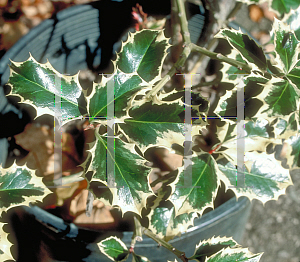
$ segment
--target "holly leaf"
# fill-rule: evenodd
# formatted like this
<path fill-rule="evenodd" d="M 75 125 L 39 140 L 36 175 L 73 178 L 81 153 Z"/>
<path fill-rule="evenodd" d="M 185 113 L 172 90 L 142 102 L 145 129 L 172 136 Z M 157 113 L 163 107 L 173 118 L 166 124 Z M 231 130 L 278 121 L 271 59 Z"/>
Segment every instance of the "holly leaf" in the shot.
<path fill-rule="evenodd" d="M 150 262 L 150 260 L 147 260 L 149 259 L 143 256 L 137 255 L 134 253 L 133 254 L 133 258 L 132 262 Z"/>
<path fill-rule="evenodd" d="M 185 107 L 181 101 L 177 100 L 178 101 L 166 102 L 162 102 L 159 104 L 148 102 L 144 103 L 138 107 L 134 107 L 129 110 L 129 114 L 131 118 L 126 119 L 124 124 L 119 124 L 120 128 L 122 129 L 124 134 L 130 142 L 136 143 L 142 151 L 146 150 L 150 146 L 164 146 L 170 148 L 175 143 L 180 145 L 184 144 L 186 131 L 185 128 L 184 113 Z M 192 125 L 192 136 L 199 133 L 199 130 L 204 126 L 204 120 L 199 124 Z"/>
<path fill-rule="evenodd" d="M 260 200 L 263 204 L 270 200 L 276 200 L 280 195 L 284 194 L 287 187 L 293 183 L 289 174 L 289 170 L 282 167 L 280 161 L 275 160 L 274 154 L 261 153 L 253 152 L 245 152 L 244 179 L 244 186 L 240 188 L 237 184 L 237 170 L 236 165 L 224 158 L 218 160 L 218 165 L 220 172 L 220 179 L 226 184 L 226 189 L 230 188 L 235 193 L 237 197 L 246 196 L 251 200 L 254 198 Z"/>
<path fill-rule="evenodd" d="M 229 248 L 228 246 L 228 248 L 220 250 L 219 252 L 212 256 L 208 258 L 205 262 L 220 262 L 231 261 L 240 262 L 244 261 L 253 262 L 257 262 L 261 259 L 262 253 L 258 254 L 252 254 L 248 249 L 244 248 Z"/>
<path fill-rule="evenodd" d="M 0 223 L 0 255 L 1 261 L 4 261 L 11 260 L 15 261 L 12 256 L 10 250 L 12 244 L 8 239 L 8 233 L 6 233 L 3 229 L 4 223 Z"/>
<path fill-rule="evenodd" d="M 269 5 L 275 12 L 281 15 L 286 14 L 284 13 L 289 13 L 291 9 L 296 9 L 298 8 L 300 3 L 299 2 L 298 0 L 283 0 L 285 1 L 279 0 L 269 0 L 270 4 Z"/>
<path fill-rule="evenodd" d="M 24 205 L 29 205 L 29 202 L 42 201 L 45 196 L 52 192 L 46 187 L 42 181 L 42 178 L 36 176 L 34 171 L 30 169 L 25 166 L 18 166 L 14 163 L 10 168 L 5 169 L 0 167 L 1 174 L 0 179 L 0 213 L 5 210 L 7 210 L 15 206 Z"/>
<path fill-rule="evenodd" d="M 287 120 L 291 114 L 299 110 L 299 92 L 293 83 L 287 79 L 273 78 L 265 84 L 263 90 L 256 98 L 263 102 L 262 106 L 258 110 L 256 114 L 257 117 L 268 119 L 271 121 L 272 119 L 281 118 L 284 120 Z"/>
<path fill-rule="evenodd" d="M 300 26 L 299 22 L 300 12 L 300 8 L 299 6 L 296 10 L 292 10 L 287 14 L 286 14 L 282 20 L 285 23 L 289 25 L 291 30 L 293 30 L 298 40 L 300 40 Z"/>
<path fill-rule="evenodd" d="M 206 261 L 206 257 L 209 257 L 223 249 L 228 247 L 232 248 L 238 246 L 237 242 L 232 239 L 233 238 L 221 237 L 211 237 L 213 238 L 207 240 L 201 241 L 200 242 L 196 247 L 193 256 L 192 256 L 187 259 L 191 260 L 195 260 L 199 262 L 203 262 Z"/>
<path fill-rule="evenodd" d="M 116 69 L 113 75 L 107 78 L 103 76 L 100 84 L 94 84 L 92 93 L 87 97 L 88 107 L 88 113 L 91 119 L 96 122 L 104 121 L 107 119 L 115 118 L 115 122 L 123 122 L 125 118 L 128 118 L 127 109 L 131 106 L 130 102 L 133 100 L 135 92 L 136 93 L 145 87 L 150 86 L 161 78 L 162 64 L 167 53 L 166 51 L 169 46 L 168 39 L 164 37 L 163 31 L 147 30 L 143 30 L 132 34 L 130 33 L 127 41 L 122 46 L 120 53 L 117 54 L 117 58 L 114 64 Z"/>
<path fill-rule="evenodd" d="M 299 49 L 299 42 L 295 35 L 296 34 L 292 31 L 290 29 L 287 25 L 280 21 L 275 18 L 273 25 L 274 36 L 275 46 L 275 54 L 276 52 L 275 60 L 278 64 L 278 68 L 281 70 L 283 69 L 284 73 L 287 74 L 292 70 L 298 61 Z"/>
<path fill-rule="evenodd" d="M 226 90 L 225 94 L 220 99 L 214 111 L 214 113 L 232 123 L 236 121 L 237 113 L 237 107 L 238 103 L 244 103 L 244 109 L 245 107 L 244 113 L 245 119 L 249 119 L 260 117 L 258 113 L 259 107 L 260 109 L 263 105 L 265 103 L 258 98 L 259 94 L 263 91 L 265 87 L 264 85 L 269 80 L 258 74 L 254 74 L 253 72 L 246 76 L 244 75 L 238 78 L 240 80 L 235 80 L 232 84 L 237 84 L 234 88 L 230 90 Z M 244 88 L 244 101 L 237 101 L 237 93 L 239 87 Z"/>
<path fill-rule="evenodd" d="M 227 40 L 231 46 L 237 50 L 248 63 L 255 64 L 258 68 L 263 69 L 263 70 L 267 68 L 267 62 L 262 48 L 252 39 L 246 34 L 245 34 L 240 31 L 239 31 L 232 29 L 222 29 L 222 30 L 214 36 L 217 38 L 222 38 Z"/>
<path fill-rule="evenodd" d="M 175 209 L 173 205 L 167 205 L 171 202 L 162 202 L 159 206 L 151 210 L 150 214 L 148 215 L 149 221 L 149 229 L 159 237 L 164 238 L 167 242 L 177 236 L 179 236 L 183 233 L 186 232 L 189 227 L 194 225 L 193 222 L 197 215 L 197 214 L 193 212 L 188 214 L 187 213 L 175 216 Z"/>
<path fill-rule="evenodd" d="M 104 254 L 110 259 L 114 261 L 123 261 L 127 259 L 129 255 L 129 252 L 125 244 L 119 239 L 115 237 L 111 236 L 111 237 L 105 239 L 98 243 L 98 247 L 99 247 L 101 252 Z"/>
<path fill-rule="evenodd" d="M 148 181 L 148 175 L 152 169 L 145 165 L 146 160 L 139 155 L 134 149 L 135 145 L 131 144 L 125 143 L 118 138 L 114 139 L 112 146 L 108 146 L 107 137 L 99 135 L 98 130 L 96 130 L 96 141 L 90 151 L 91 155 L 91 162 L 88 171 L 93 171 L 94 173 L 92 181 L 99 181 L 108 186 L 113 196 L 112 205 L 120 206 L 123 212 L 131 211 L 140 214 L 142 208 L 146 206 L 146 198 L 153 194 Z M 113 164 L 107 168 L 108 163 Z"/>
<path fill-rule="evenodd" d="M 128 74 L 136 73 L 144 80 L 149 83 L 153 83 L 157 81 L 161 78 L 162 63 L 165 58 L 167 54 L 166 50 L 171 46 L 168 43 L 168 39 L 164 35 L 162 30 L 142 30 L 133 34 L 129 33 L 128 40 L 124 43 L 120 52 L 117 57 L 116 64 L 121 71 Z"/>
<path fill-rule="evenodd" d="M 121 124 L 119 125 L 128 139 L 132 142 L 135 142 L 141 149 L 143 151 L 148 147 L 152 145 L 171 147 L 173 143 L 182 144 L 185 139 L 185 127 L 183 122 L 179 115 L 184 112 L 184 106 L 178 102 L 170 103 L 165 103 L 160 105 L 149 102 L 137 107 L 133 108 L 128 111 L 131 118 L 125 120 L 125 124 Z"/>
<path fill-rule="evenodd" d="M 235 165 L 237 165 L 237 155 L 244 155 L 244 152 L 255 151 L 259 151 L 266 152 L 266 148 L 270 143 L 277 144 L 281 144 L 281 140 L 275 139 L 270 138 L 268 131 L 269 124 L 267 120 L 263 119 L 258 119 L 255 121 L 247 121 L 244 125 L 244 129 L 242 134 L 238 134 L 237 124 L 226 123 L 223 127 L 217 127 L 217 134 L 220 141 L 221 148 L 217 152 L 223 155 L 228 159 Z M 243 143 L 243 146 L 239 147 L 245 151 L 243 152 L 239 152 L 238 143 Z"/>
<path fill-rule="evenodd" d="M 193 156 L 188 160 L 184 159 L 185 165 L 179 168 L 179 174 L 177 178 L 176 182 L 171 185 L 172 189 L 172 193 L 169 199 L 173 204 L 175 208 L 175 215 L 178 216 L 182 214 L 188 213 L 195 212 L 202 214 L 205 208 L 209 207 L 213 207 L 213 200 L 216 194 L 217 189 L 219 185 L 219 180 L 217 176 L 217 168 L 215 165 L 215 163 L 210 154 L 205 153 L 198 156 Z"/>
<path fill-rule="evenodd" d="M 235 85 L 242 81 L 245 76 L 249 75 L 249 73 L 247 71 L 238 69 L 238 68 L 227 63 L 223 63 L 223 66 L 221 70 L 222 72 L 222 78 L 221 82 L 227 82 L 231 83 Z M 227 57 L 234 59 L 237 61 L 245 63 L 247 63 L 242 57 L 237 50 L 233 49 L 232 49 L 230 54 Z"/>
<path fill-rule="evenodd" d="M 147 85 L 137 74 L 126 74 L 117 69 L 114 75 L 113 75 L 108 78 L 104 77 L 103 76 L 100 84 L 94 83 L 92 93 L 87 97 L 88 107 L 88 112 L 90 119 L 96 122 L 105 121 L 108 117 L 112 118 L 116 117 L 115 122 L 122 122 L 124 118 L 128 117 L 126 109 L 128 105 L 134 94 L 140 90 Z M 107 110 L 110 110 L 108 115 Z"/>
<path fill-rule="evenodd" d="M 10 70 L 11 69 L 8 85 L 12 88 L 9 95 L 15 95 L 21 97 L 21 102 L 32 105 L 37 110 L 37 117 L 44 114 L 50 114 L 57 117 L 61 115 L 63 124 L 82 115 L 80 111 L 85 112 L 86 108 L 79 106 L 78 99 L 83 91 L 78 80 L 78 75 L 70 76 L 63 75 L 56 71 L 49 62 L 42 64 L 39 63 L 30 55 L 29 59 L 24 62 L 11 62 Z"/>

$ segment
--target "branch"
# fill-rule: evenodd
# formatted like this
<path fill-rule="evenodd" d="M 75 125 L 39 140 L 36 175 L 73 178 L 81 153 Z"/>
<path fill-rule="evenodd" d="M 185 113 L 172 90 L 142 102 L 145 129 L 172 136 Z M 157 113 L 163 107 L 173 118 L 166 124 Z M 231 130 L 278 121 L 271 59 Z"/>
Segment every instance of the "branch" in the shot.
<path fill-rule="evenodd" d="M 165 241 L 159 238 L 153 233 L 149 230 L 145 228 L 142 229 L 144 230 L 142 230 L 144 234 L 155 241 L 159 244 L 164 247 L 170 251 L 174 254 L 184 262 L 188 262 L 188 258 L 186 258 L 185 253 L 180 251 L 172 246 L 172 245 Z"/>
<path fill-rule="evenodd" d="M 198 46 L 194 44 L 191 44 L 192 51 L 198 52 L 207 56 L 213 59 L 220 60 L 218 61 L 225 62 L 238 68 L 246 71 L 249 73 L 250 73 L 252 68 L 247 64 L 242 62 L 237 61 L 233 59 L 226 57 L 223 55 L 222 54 L 213 52 L 206 49 Z"/>

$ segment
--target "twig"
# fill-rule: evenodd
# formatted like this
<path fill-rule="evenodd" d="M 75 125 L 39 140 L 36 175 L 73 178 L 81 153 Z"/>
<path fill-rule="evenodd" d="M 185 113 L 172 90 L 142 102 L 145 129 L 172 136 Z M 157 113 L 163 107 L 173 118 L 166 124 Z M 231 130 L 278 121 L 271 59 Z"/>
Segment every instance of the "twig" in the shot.
<path fill-rule="evenodd" d="M 180 32 L 181 30 L 180 22 L 178 12 L 178 7 L 176 1 L 177 0 L 173 0 L 171 1 L 172 11 L 171 15 L 172 33 L 172 46 L 171 51 L 172 61 L 175 63 L 178 59 L 179 55 L 182 50 L 182 37 Z"/>
<path fill-rule="evenodd" d="M 250 73 L 252 68 L 247 64 L 242 62 L 237 61 L 233 59 L 226 57 L 223 55 L 219 53 L 213 52 L 206 49 L 198 46 L 194 44 L 191 44 L 192 51 L 198 52 L 203 54 L 213 59 L 219 60 L 219 61 L 228 63 L 240 69 L 244 70 L 249 73 Z"/>
<path fill-rule="evenodd" d="M 193 67 L 190 72 L 192 74 L 196 74 L 197 72 L 197 71 L 201 65 L 203 60 L 206 56 L 203 54 L 201 54 L 198 59 L 198 60 Z M 218 43 L 218 39 L 214 38 L 208 43 L 208 44 L 206 48 L 206 49 L 211 51 L 215 49 Z"/>
<path fill-rule="evenodd" d="M 188 262 L 188 258 L 186 257 L 184 252 L 180 251 L 167 242 L 159 238 L 153 233 L 149 230 L 145 228 L 142 229 L 144 230 L 142 230 L 144 234 L 155 241 L 160 245 L 164 247 L 169 250 L 184 262 Z"/>
<path fill-rule="evenodd" d="M 170 50 L 171 52 L 171 57 L 172 63 L 176 63 L 177 59 L 178 60 L 183 49 L 183 44 L 182 46 L 183 38 L 181 32 L 181 28 L 178 9 L 177 0 L 171 0 L 171 14 L 172 42 L 172 46 Z M 182 88 L 180 87 L 184 86 L 184 79 L 182 75 L 181 75 L 177 77 L 172 77 L 171 81 L 172 79 L 171 85 L 174 87 Z"/>
<path fill-rule="evenodd" d="M 228 13 L 227 20 L 230 20 L 230 18 L 234 17 L 238 11 L 239 11 L 243 4 L 242 2 L 236 2 L 235 6 L 229 14 Z"/>
<path fill-rule="evenodd" d="M 188 29 L 188 24 L 187 20 L 185 7 L 184 4 L 185 1 L 183 0 L 176 0 L 177 2 L 178 10 L 178 14 L 180 22 L 182 34 L 184 42 L 184 45 L 187 45 L 191 43 L 189 30 Z"/>
<path fill-rule="evenodd" d="M 134 251 L 134 249 L 136 241 L 140 241 L 139 242 L 143 240 L 142 237 L 142 228 L 139 218 L 136 216 L 134 216 L 134 225 L 135 225 L 133 234 L 130 248 L 130 253 L 133 253 Z"/>

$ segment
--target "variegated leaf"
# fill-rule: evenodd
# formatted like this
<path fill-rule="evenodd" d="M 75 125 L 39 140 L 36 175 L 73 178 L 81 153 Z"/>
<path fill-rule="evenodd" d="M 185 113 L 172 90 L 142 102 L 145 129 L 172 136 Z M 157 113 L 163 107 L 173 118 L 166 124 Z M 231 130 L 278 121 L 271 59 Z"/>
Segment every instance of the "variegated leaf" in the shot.
<path fill-rule="evenodd" d="M 187 231 L 190 226 L 193 226 L 193 222 L 197 215 L 197 214 L 193 212 L 188 214 L 187 213 L 179 215 L 175 217 L 175 210 L 173 206 L 167 205 L 168 201 L 167 203 L 161 203 L 161 205 L 152 210 L 148 216 L 149 220 L 149 229 L 159 237 L 164 238 L 167 242 L 175 237 L 178 236 Z"/>
<path fill-rule="evenodd" d="M 137 144 L 142 151 L 144 151 L 150 146 L 162 146 L 170 148 L 174 143 L 182 145 L 186 139 L 185 137 L 186 133 L 186 129 L 184 117 L 185 107 L 182 101 L 178 100 L 170 102 L 159 102 L 158 104 L 150 102 L 143 103 L 139 106 L 135 106 L 128 111 L 131 118 L 125 120 L 125 124 L 119 124 L 128 140 Z M 200 124 L 196 124 L 192 126 L 192 131 L 191 136 L 198 134 L 201 129 L 204 128 L 205 123 L 203 120 Z M 196 116 L 198 111 L 192 110 L 194 116 Z M 186 120 L 187 124 L 192 120 Z"/>
<path fill-rule="evenodd" d="M 245 34 L 240 31 L 239 31 L 232 29 L 222 29 L 219 33 L 214 36 L 217 38 L 222 38 L 227 40 L 231 46 L 237 50 L 248 63 L 256 65 L 258 68 L 262 69 L 266 69 L 267 67 L 267 62 L 262 47 L 261 47 L 252 39 L 246 34 Z"/>
<path fill-rule="evenodd" d="M 296 37 L 294 32 L 290 30 L 288 26 L 279 20 L 275 18 L 273 26 L 275 46 L 275 51 L 276 55 L 275 60 L 278 64 L 278 68 L 281 70 L 283 69 L 284 73 L 287 74 L 294 68 L 298 61 L 299 49 L 299 42 Z"/>
<path fill-rule="evenodd" d="M 184 158 L 184 166 L 179 168 L 179 174 L 175 183 L 171 185 L 172 189 L 172 193 L 169 199 L 173 204 L 175 208 L 175 216 L 187 213 L 195 212 L 202 214 L 205 208 L 209 207 L 213 207 L 213 200 L 216 195 L 216 192 L 219 185 L 219 180 L 217 176 L 217 168 L 215 162 L 210 154 L 205 153 L 198 156 L 193 156 L 188 160 Z"/>
<path fill-rule="evenodd" d="M 91 94 L 87 98 L 88 106 L 88 113 L 91 121 L 97 122 L 106 121 L 107 117 L 110 118 L 115 118 L 115 122 L 123 122 L 124 118 L 128 118 L 126 109 L 132 98 L 134 94 L 140 90 L 148 84 L 142 80 L 138 74 L 134 73 L 128 74 L 124 73 L 117 69 L 115 73 L 111 76 L 107 78 L 103 77 L 100 84 L 94 83 L 93 90 Z"/>
<path fill-rule="evenodd" d="M 299 7 L 300 4 L 298 0 L 269 0 L 269 5 L 271 9 L 272 10 L 273 10 L 278 14 L 280 15 L 289 13 L 291 9 L 295 9 Z"/>
<path fill-rule="evenodd" d="M 223 262 L 227 261 L 244 262 L 257 262 L 261 259 L 262 253 L 256 254 L 251 253 L 248 249 L 244 248 L 229 248 L 228 246 L 228 248 L 220 250 L 218 253 L 206 259 L 205 262 Z"/>
<path fill-rule="evenodd" d="M 7 210 L 15 206 L 23 205 L 27 205 L 31 202 L 42 201 L 45 196 L 51 193 L 51 192 L 44 184 L 41 177 L 37 177 L 34 170 L 32 170 L 25 166 L 18 166 L 14 163 L 10 168 L 4 168 L 0 167 L 0 173 L 1 171 L 0 180 L 0 212 Z"/>
<path fill-rule="evenodd" d="M 291 114 L 297 111 L 299 111 L 299 107 L 300 99 L 299 100 L 300 92 L 291 81 L 287 79 L 273 78 L 263 86 L 263 91 L 256 97 L 262 104 L 257 113 L 256 114 L 257 117 L 268 119 L 270 121 L 277 118 L 281 118 L 287 121 Z"/>
<path fill-rule="evenodd" d="M 265 88 L 266 88 L 264 84 L 268 82 L 268 79 L 258 74 L 250 73 L 252 74 L 241 76 L 238 82 L 232 82 L 238 84 L 231 90 L 226 90 L 226 93 L 220 99 L 214 111 L 217 115 L 225 119 L 230 122 L 234 123 L 237 116 L 237 107 L 238 103 L 244 103 L 244 113 L 245 119 L 249 120 L 253 118 L 261 117 L 258 112 L 259 108 L 260 108 L 264 105 L 264 101 L 260 101 L 262 100 L 257 98 Z M 243 88 L 244 90 L 244 101 L 237 101 L 237 96 L 238 88 Z M 238 90 L 243 93 L 242 89 Z M 266 92 L 270 91 L 268 89 Z"/>
<path fill-rule="evenodd" d="M 275 159 L 274 154 L 270 154 L 253 152 L 245 152 L 244 162 L 245 160 L 244 171 L 244 180 L 243 186 L 237 185 L 237 170 L 236 165 L 224 159 L 218 160 L 218 165 L 220 172 L 220 179 L 226 184 L 226 189 L 230 188 L 235 193 L 237 197 L 246 196 L 251 200 L 254 198 L 260 200 L 263 204 L 270 200 L 277 200 L 279 196 L 285 193 L 287 187 L 293 183 L 289 174 L 289 170 L 282 167 L 280 161 Z"/>
<path fill-rule="evenodd" d="M 113 196 L 112 205 L 120 206 L 123 212 L 131 211 L 140 214 L 142 208 L 145 207 L 147 197 L 153 194 L 148 181 L 148 175 L 152 169 L 145 165 L 146 160 L 136 153 L 134 148 L 134 144 L 125 143 L 118 138 L 114 138 L 112 146 L 108 146 L 107 137 L 103 136 L 100 136 L 96 129 L 96 141 L 90 151 L 92 159 L 88 170 L 94 172 L 92 181 L 99 181 L 108 186 Z M 108 170 L 107 163 L 111 163 L 110 168 L 113 170 Z"/>
<path fill-rule="evenodd" d="M 12 62 L 10 67 L 11 69 L 10 77 L 8 83 L 12 88 L 9 95 L 16 95 L 21 97 L 21 102 L 32 105 L 37 110 L 37 116 L 45 114 L 50 114 L 54 116 L 61 116 L 62 123 L 65 123 L 70 120 L 81 116 L 81 112 L 85 112 L 86 108 L 79 106 L 78 99 L 83 91 L 78 80 L 78 75 L 70 76 L 63 75 L 56 71 L 49 62 L 42 64 L 39 63 L 30 55 L 29 59 L 24 62 Z"/>
<path fill-rule="evenodd" d="M 221 148 L 216 151 L 220 154 L 222 154 L 226 157 L 235 165 L 237 164 L 237 154 L 242 155 L 246 152 L 253 151 L 259 151 L 266 152 L 266 148 L 270 143 L 277 144 L 281 144 L 281 139 L 274 139 L 270 138 L 268 131 L 268 121 L 264 119 L 258 119 L 255 121 L 247 121 L 244 125 L 244 134 L 238 134 L 237 124 L 231 124 L 227 122 L 223 127 L 217 127 L 217 131 L 218 137 L 220 141 Z M 244 150 L 244 152 L 239 152 L 240 149 Z M 241 146 L 238 147 L 239 143 Z M 224 136 L 225 131 L 226 135 Z"/>
<path fill-rule="evenodd" d="M 204 262 L 205 258 L 209 257 L 218 252 L 222 249 L 229 247 L 231 248 L 239 246 L 236 241 L 231 238 L 223 237 L 211 237 L 213 238 L 207 240 L 201 241 L 200 242 L 196 247 L 193 256 L 192 256 L 187 259 L 191 260 L 195 260 L 199 262 Z"/>
<path fill-rule="evenodd" d="M 136 73 L 143 79 L 147 82 L 152 84 L 157 81 L 161 78 L 162 63 L 165 58 L 167 54 L 166 50 L 170 47 L 168 40 L 164 35 L 163 30 L 148 30 L 144 29 L 146 30 L 139 31 L 133 34 L 130 33 L 127 41 L 123 43 L 122 48 L 120 52 L 117 57 L 116 64 L 121 71 L 128 74 Z"/>
<path fill-rule="evenodd" d="M 292 136 L 296 135 L 298 131 L 296 130 L 300 130 L 299 125 L 299 118 L 297 113 L 292 113 L 289 118 L 290 119 L 286 120 L 279 118 L 274 125 L 273 124 L 274 130 L 275 138 L 280 139 L 287 139 L 291 137 Z"/>
<path fill-rule="evenodd" d="M 124 261 L 128 258 L 129 254 L 129 252 L 126 246 L 121 240 L 116 237 L 115 237 L 112 236 L 105 239 L 98 243 L 98 247 L 100 248 L 100 251 L 113 261 Z"/>

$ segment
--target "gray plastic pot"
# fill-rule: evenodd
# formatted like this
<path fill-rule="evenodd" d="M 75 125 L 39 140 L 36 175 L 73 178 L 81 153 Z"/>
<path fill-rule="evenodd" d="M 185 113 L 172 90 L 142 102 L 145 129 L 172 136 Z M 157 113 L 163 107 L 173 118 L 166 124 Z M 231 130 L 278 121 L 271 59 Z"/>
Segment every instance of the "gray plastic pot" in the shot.
<path fill-rule="evenodd" d="M 131 242 L 132 232 L 120 232 L 115 231 L 103 232 L 94 231 L 79 227 L 72 223 L 68 223 L 63 220 L 36 206 L 25 207 L 11 218 L 13 229 L 18 240 L 19 262 L 36 261 L 41 262 L 41 254 L 43 254 L 43 260 L 49 257 L 55 261 L 66 261 L 75 262 L 79 261 L 96 262 L 96 261 L 107 262 L 112 261 L 99 251 L 97 244 L 98 241 L 112 235 L 119 237 L 126 245 L 129 249 Z M 214 236 L 222 236 L 233 237 L 237 242 L 241 242 L 251 208 L 250 201 L 245 197 L 241 197 L 237 202 L 236 198 L 232 198 L 220 206 L 198 218 L 194 219 L 194 226 L 189 228 L 188 231 L 170 241 L 173 246 L 185 252 L 188 257 L 193 254 L 195 246 L 202 240 L 208 239 Z M 136 242 L 135 250 L 136 254 L 146 256 L 151 262 L 158 262 L 172 260 L 176 258 L 171 252 L 162 247 L 158 247 L 157 243 L 148 237 L 144 236 L 143 242 Z M 131 261 L 130 256 L 127 261 Z"/>

